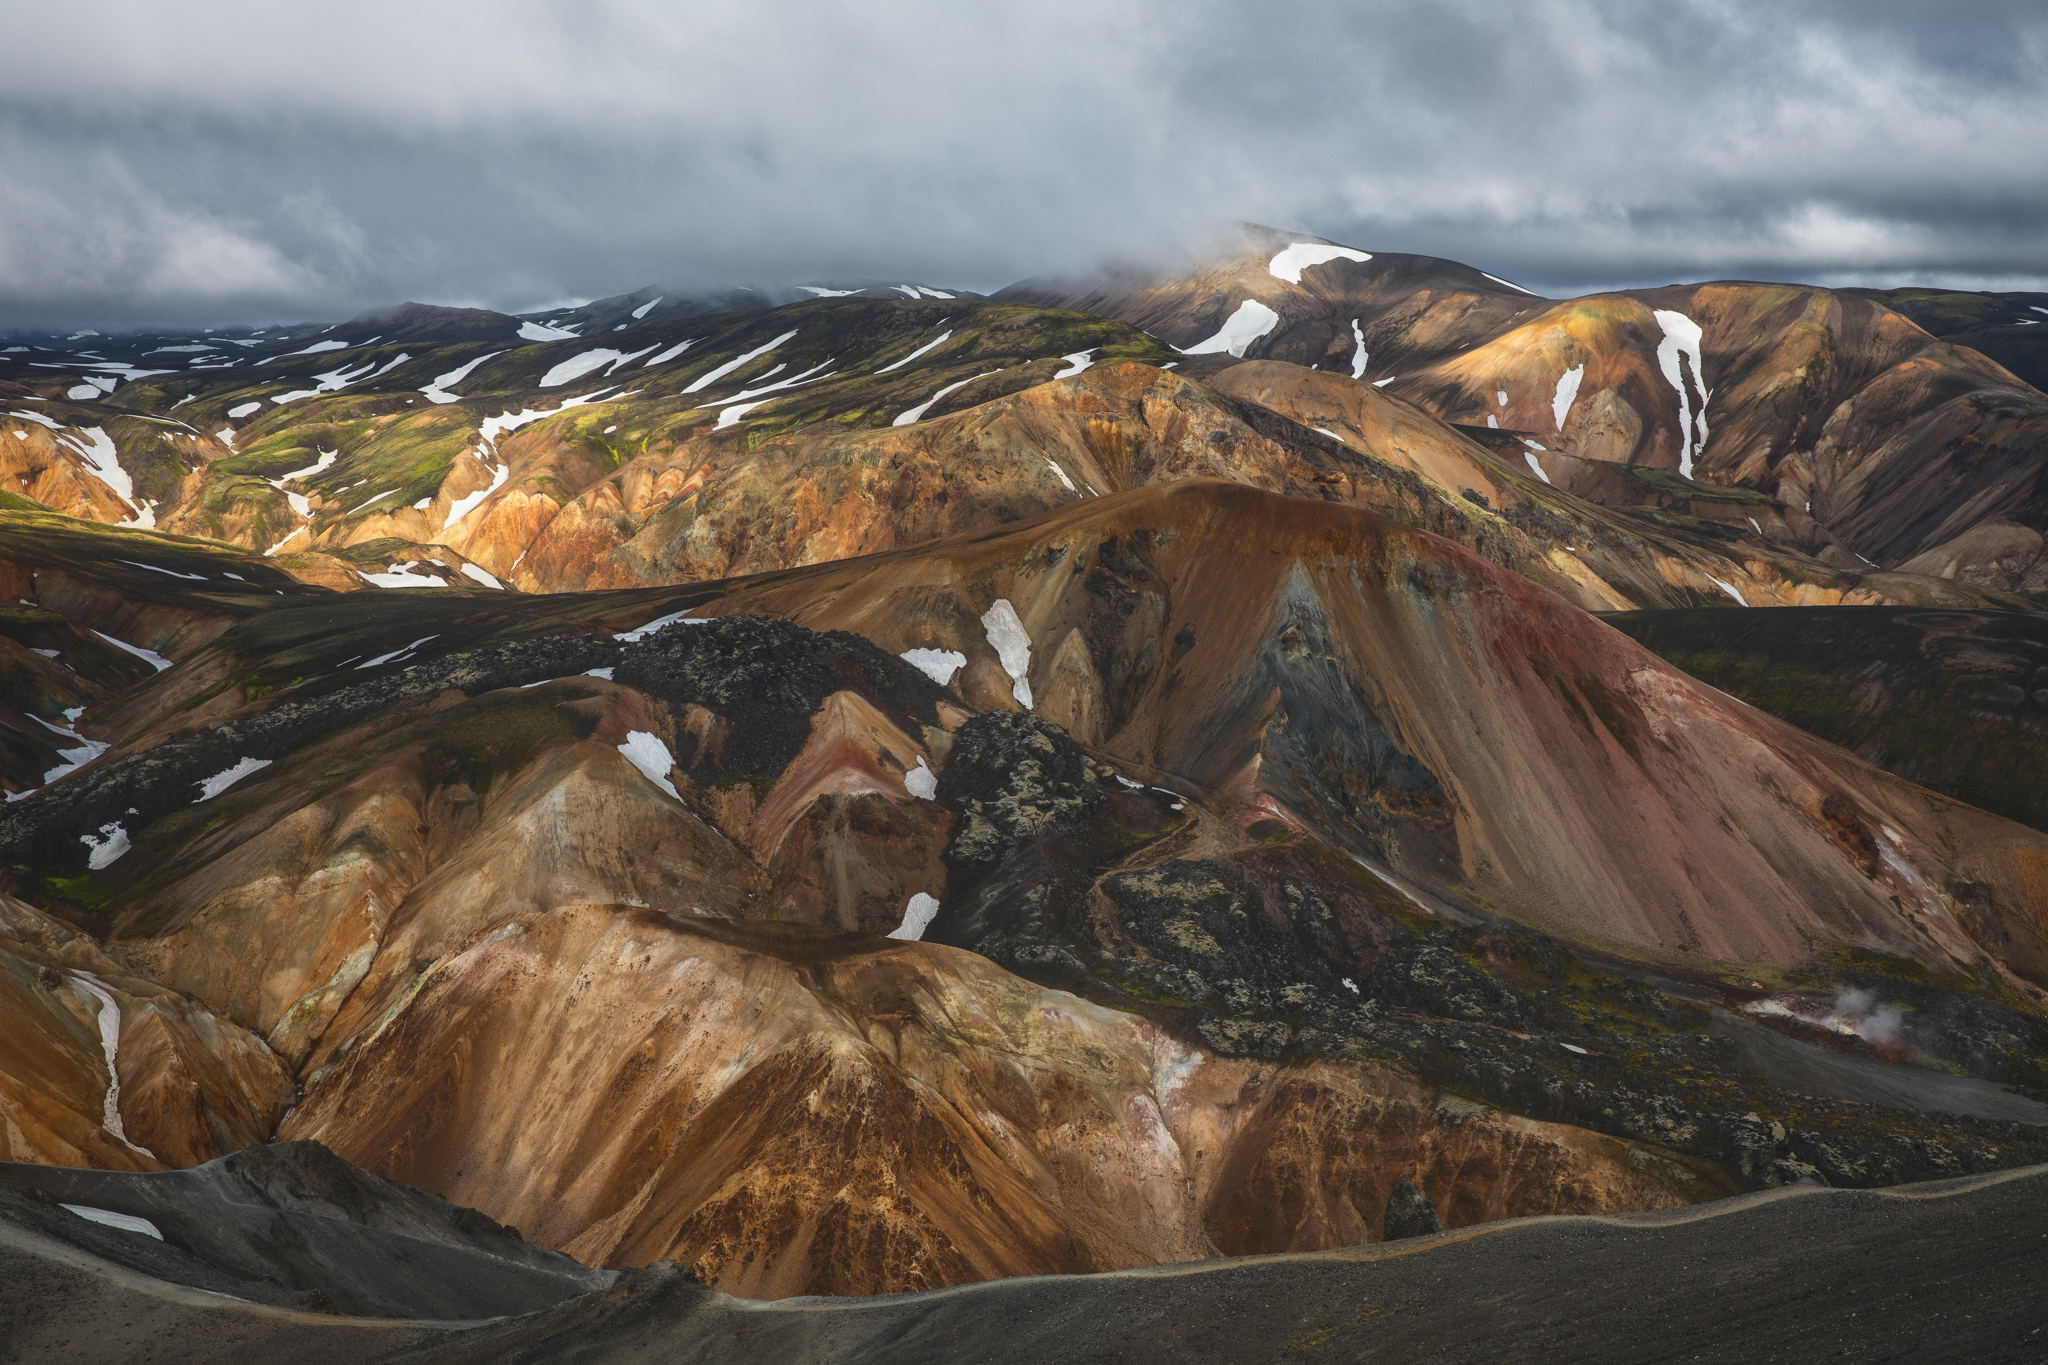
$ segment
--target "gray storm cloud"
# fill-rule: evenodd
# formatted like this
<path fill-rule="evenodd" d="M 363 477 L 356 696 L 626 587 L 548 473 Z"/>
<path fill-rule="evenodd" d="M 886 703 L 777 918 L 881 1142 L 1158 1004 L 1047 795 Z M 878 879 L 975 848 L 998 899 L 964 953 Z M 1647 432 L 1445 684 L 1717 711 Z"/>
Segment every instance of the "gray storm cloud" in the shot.
<path fill-rule="evenodd" d="M 1299 3 L 1283 8 L 1190 0 L 1044 0 L 1029 7 L 910 3 L 413 3 L 145 5 L 6 6 L 7 77 L 0 99 L 0 326 L 326 318 L 405 298 L 512 308 L 664 284 L 897 276 L 980 288 L 1111 259 L 1173 260 L 1227 219 L 1288 225 L 1371 248 L 1451 255 L 1552 293 L 1710 277 L 2038 288 L 2048 279 L 2048 17 L 2037 4 L 1751 3 Z"/>

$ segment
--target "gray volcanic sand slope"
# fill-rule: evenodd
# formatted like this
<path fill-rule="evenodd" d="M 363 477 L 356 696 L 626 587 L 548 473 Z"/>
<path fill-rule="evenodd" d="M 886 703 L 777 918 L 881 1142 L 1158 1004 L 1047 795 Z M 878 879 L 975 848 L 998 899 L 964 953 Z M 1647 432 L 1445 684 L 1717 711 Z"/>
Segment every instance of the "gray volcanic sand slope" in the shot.
<path fill-rule="evenodd" d="M 1875 1104 L 1891 1108 L 1956 1114 L 1980 1119 L 2048 1125 L 2048 1104 L 1992 1081 L 1885 1062 L 1873 1057 L 1834 1053 L 1724 1012 L 1715 1012 L 1713 1031 L 1734 1040 L 1741 1048 L 1739 1067 L 1796 1093 Z"/>
<path fill-rule="evenodd" d="M 0 1217 L 141 1274 L 214 1293 L 281 1307 L 369 1317 L 473 1319 L 535 1310 L 612 1283 L 617 1273 L 589 1268 L 565 1255 L 535 1247 L 487 1217 L 353 1165 L 314 1142 L 284 1142 L 254 1147 L 184 1170 L 136 1174 L 0 1161 Z M 147 1219 L 163 1238 L 102 1225 L 68 1211 L 67 1204 Z"/>
<path fill-rule="evenodd" d="M 1527 1219 L 1368 1251 L 1251 1258 L 1079 1277 L 1037 1277 L 865 1300 L 738 1301 L 705 1288 L 666 1263 L 628 1274 L 612 1287 L 528 1316 L 471 1324 L 346 1320 L 239 1304 L 152 1280 L 0 1219 L 0 1339 L 20 1361 L 453 1362 L 950 1362 L 1231 1361 L 1572 1362 L 1892 1360 L 1994 1362 L 2047 1360 L 2048 1166 L 1874 1193 L 1795 1187 L 1689 1209 L 1608 1219 Z"/>

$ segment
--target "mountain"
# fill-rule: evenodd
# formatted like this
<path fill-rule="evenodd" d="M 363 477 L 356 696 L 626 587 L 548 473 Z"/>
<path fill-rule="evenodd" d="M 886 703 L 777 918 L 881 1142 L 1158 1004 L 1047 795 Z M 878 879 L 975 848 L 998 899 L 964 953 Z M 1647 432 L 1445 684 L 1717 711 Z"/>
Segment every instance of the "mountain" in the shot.
<path fill-rule="evenodd" d="M 413 305 L 344 322 L 194 339 L 67 337 L 0 363 L 0 1065 L 0 1179 L 0 1252 L 71 1305 L 178 1303 L 146 1275 L 285 1307 L 418 1316 L 392 1350 L 550 1351 L 563 1324 L 729 1320 L 729 1300 L 933 1291 L 1286 1252 L 1356 1269 L 1361 1247 L 1442 1226 L 1472 1246 L 1515 1218 L 1638 1216 L 1715 1254 L 1766 1225 L 1820 1255 L 1840 1217 L 1768 1223 L 1743 1193 L 1998 1178 L 2048 1161 L 2048 851 L 2034 778 L 2040 585 L 1962 549 L 2024 530 L 2034 390 L 1871 299 L 1787 286 L 1703 285 L 1552 303 L 1468 267 L 1249 229 L 1242 250 L 1181 273 L 1025 283 L 990 299 L 850 281 L 755 299 L 646 290 L 529 318 Z M 51 1201 L 156 1219 L 170 1249 L 80 1240 Z M 1059 1280 L 1027 1309 L 1053 1319 L 1147 1279 Z M 1357 1342 L 1317 1301 L 1284 1341 Z M 1942 548 L 1864 563 L 1872 527 Z M 1886 1223 L 1900 1243 L 1953 1231 L 1947 1211 Z M 510 1285 L 529 1285 L 532 1315 L 478 1328 Z M 1481 1250 L 1487 1294 L 1539 1290 Z M 1583 1222 L 1516 1246 L 1592 1248 Z M 1952 1209 L 1938 1195 L 1832 1209 Z M 1240 1265 L 1155 1280 L 1236 1284 Z M 1893 1265 L 1861 1232 L 1842 1255 Z"/>
<path fill-rule="evenodd" d="M 667 1263 L 632 1272 L 568 1300 L 495 1254 L 505 1238 L 486 1218 L 451 1207 L 457 1239 L 418 1213 L 418 1196 L 327 1158 L 311 1170 L 339 1169 L 314 1200 L 226 1161 L 190 1174 L 253 1188 L 277 1235 L 251 1244 L 203 1229 L 184 1176 L 103 1177 L 92 1196 L 162 1223 L 179 1248 L 52 1207 L 12 1202 L 26 1227 L 0 1220 L 0 1259 L 10 1283 L 38 1290 L 0 1301 L 0 1328 L 25 1354 L 91 1362 L 210 1360 L 225 1342 L 245 1357 L 306 1362 L 639 1361 L 658 1359 L 721 1365 L 770 1358 L 806 1365 L 848 1360 L 1033 1362 L 1074 1357 L 1166 1362 L 1273 1355 L 1321 1362 L 1390 1351 L 1452 1362 L 1638 1362 L 1672 1350 L 1731 1359 L 1768 1355 L 2027 1360 L 2038 1329 L 2032 1294 L 2045 1182 L 2039 1171 L 1875 1194 L 1798 1188 L 1726 1201 L 1707 1210 L 1607 1219 L 1533 1219 L 1391 1247 L 1062 1278 L 1028 1278 L 869 1302 L 806 1301 L 785 1306 L 734 1301 Z M 279 1312 L 266 1306 L 281 1280 L 335 1301 L 331 1288 L 381 1277 L 415 1303 L 420 1286 L 372 1261 L 322 1265 L 294 1245 L 353 1236 L 405 1254 L 408 1240 L 375 1226 L 394 1213 L 408 1232 L 427 1224 L 436 1282 L 524 1297 L 528 1311 L 485 1321 L 410 1307 L 409 1320 Z M 57 1184 L 18 1167 L 3 1167 L 0 1188 Z"/>
<path fill-rule="evenodd" d="M 1524 1214 L 1660 1207 L 1802 1178 L 1875 1185 L 2048 1160 L 2048 1105 L 2001 1087 L 2048 1088 L 2040 870 L 2048 836 L 1939 798 L 1690 681 L 1548 591 L 1440 539 L 1351 506 L 1199 479 L 1150 486 L 880 555 L 683 588 L 569 595 L 293 594 L 189 636 L 146 635 L 177 659 L 108 706 L 97 763 L 0 813 L 13 1036 L 51 1040 L 7 1061 L 16 1158 L 152 1169 L 227 1154 L 247 1139 L 223 1114 L 477 1208 L 591 1264 L 676 1260 L 742 1294 L 857 1293 L 1371 1241 L 1394 1181 L 1411 1178 L 1454 1227 Z M 125 1138 L 101 1137 L 106 1051 L 121 1082 Z M 216 589 L 152 571 L 199 613 Z M 116 583 L 78 555 L 69 574 L 107 595 Z M 151 1016 L 169 1041 L 132 1051 Z"/>
<path fill-rule="evenodd" d="M 587 337 L 631 329 L 642 324 L 781 307 L 818 298 L 977 300 L 983 297 L 970 291 L 917 284 L 844 281 L 832 284 L 742 286 L 713 291 L 649 285 L 631 293 L 599 299 L 583 305 L 521 315 L 522 319 Z"/>
<path fill-rule="evenodd" d="M 838 298 L 643 327 L 604 347 L 569 339 L 402 350 L 365 341 L 344 360 L 276 355 L 247 366 L 133 379 L 121 399 L 190 417 L 145 417 L 64 396 L 67 377 L 14 368 L 44 390 L 16 408 L 18 483 L 39 502 L 100 520 L 207 536 L 261 551 L 304 580 L 338 588 L 478 586 L 554 591 L 697 581 L 891 548 L 1163 479 L 1203 473 L 1283 492 L 1359 502 L 1449 537 L 1594 609 L 1684 606 L 1708 601 L 2016 605 L 2025 600 L 1936 577 L 1833 568 L 1795 543 L 1812 523 L 1764 495 L 1571 456 L 1492 428 L 1453 428 L 1389 392 L 1290 364 L 1197 373 L 1140 330 L 1084 313 L 969 301 Z M 1622 505 L 1618 514 L 1571 492 Z"/>
<path fill-rule="evenodd" d="M 1216 364 L 1267 358 L 1337 370 L 1393 390 L 1448 421 L 1518 432 L 1545 449 L 1536 457 L 1549 474 L 1553 451 L 1756 491 L 1775 500 L 1784 525 L 1760 537 L 1804 550 L 1842 570 L 1879 566 L 2037 593 L 2048 587 L 2042 535 L 2048 521 L 2048 397 L 1981 353 L 1937 338 L 1869 294 L 1740 281 L 1610 293 L 1556 303 L 1452 261 L 1366 251 L 1262 228 L 1247 228 L 1235 253 L 1180 275 L 1128 272 L 1085 281 L 1031 280 L 997 293 L 996 300 L 1085 309 L 1126 320 Z M 1565 487 L 1592 495 L 1568 465 Z"/>
<path fill-rule="evenodd" d="M 2048 620 L 2037 613 L 1856 608 L 1733 616 L 1725 612 L 1615 613 L 1605 620 L 1688 673 L 1889 770 L 1949 796 L 2039 828 L 2048 828 Z"/>
<path fill-rule="evenodd" d="M 2048 388 L 2048 334 L 2031 330 L 2048 324 L 2048 294 L 2018 292 L 1996 293 L 1968 293 L 1925 288 L 1853 289 L 1842 292 L 1871 298 L 1904 315 L 1940 339 L 1977 350 L 2002 365 L 2035 389 Z"/>

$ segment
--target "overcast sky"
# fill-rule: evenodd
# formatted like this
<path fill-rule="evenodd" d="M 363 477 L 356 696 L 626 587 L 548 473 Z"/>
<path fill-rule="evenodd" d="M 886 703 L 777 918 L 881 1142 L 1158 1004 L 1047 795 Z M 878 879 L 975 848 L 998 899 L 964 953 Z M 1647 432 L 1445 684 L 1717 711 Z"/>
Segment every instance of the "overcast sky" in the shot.
<path fill-rule="evenodd" d="M 1032 273 L 1184 252 L 1221 221 L 1250 219 L 1372 248 L 1451 256 L 1557 296 L 1631 284 L 1732 277 L 2048 289 L 2048 4 L 1880 0 L 1444 0 L 1437 3 L 1043 0 L 1011 5 L 790 0 L 353 0 L 349 3 L 0 0 L 0 327 L 329 319 L 407 299 L 523 310 L 640 287 L 887 276 L 987 290 Z"/>

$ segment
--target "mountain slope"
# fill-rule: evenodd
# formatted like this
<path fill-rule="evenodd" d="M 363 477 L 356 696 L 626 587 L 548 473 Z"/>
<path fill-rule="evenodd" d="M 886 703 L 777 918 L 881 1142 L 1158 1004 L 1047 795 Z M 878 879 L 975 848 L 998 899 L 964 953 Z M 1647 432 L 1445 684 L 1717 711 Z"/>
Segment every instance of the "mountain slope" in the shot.
<path fill-rule="evenodd" d="M 316 594 L 237 619 L 106 708 L 105 757 L 0 813 L 24 987 L 9 1017 L 68 1042 L 7 1063 L 42 1131 L 94 1133 L 120 1060 L 94 1051 L 82 985 L 31 986 L 41 968 L 104 979 L 125 1030 L 154 998 L 181 1000 L 198 1058 L 250 1054 L 302 1089 L 292 1113 L 245 1068 L 163 1118 L 114 1097 L 140 1146 L 183 1132 L 182 1162 L 240 1145 L 176 1115 L 244 1110 L 384 1174 L 478 1207 L 548 1245 L 616 1265 L 674 1256 L 747 1295 L 894 1290 L 1011 1274 L 1372 1241 L 1395 1179 L 1413 1179 L 1455 1228 L 1528 1212 L 1641 1209 L 1814 1176 L 1861 1186 L 1998 1168 L 2048 1157 L 2048 1110 L 1982 1083 L 2048 1088 L 2039 871 L 2048 837 L 1944 801 L 1687 680 L 1561 599 L 1444 541 L 1347 506 L 1186 479 L 879 556 L 690 587 L 559 596 Z M 109 1163 L 95 1148 L 35 1141 L 16 1155 Z M 1853 990 L 1886 1003 L 1831 1024 L 1826 1002 Z M 1740 1030 L 1749 1019 L 1785 1029 L 1769 1057 Z M 1758 1071 L 1835 1077 L 1795 1090 Z M 1859 1062 L 1904 1078 L 1874 1091 Z"/>
<path fill-rule="evenodd" d="M 804 564 L 989 526 L 1106 492 L 1198 473 L 1288 493 L 1357 502 L 1437 532 L 1596 609 L 1693 604 L 1730 595 L 1749 602 L 1981 603 L 1998 597 L 1934 578 L 1847 572 L 1772 540 L 1796 540 L 1811 523 L 1767 498 L 1574 457 L 1524 437 L 1483 449 L 1422 411 L 1357 380 L 1271 363 L 1191 382 L 1149 337 L 1087 315 L 984 304 L 834 299 L 638 330 L 609 347 L 565 339 L 526 347 L 463 344 L 397 353 L 349 333 L 365 358 L 305 379 L 276 359 L 280 376 L 252 392 L 245 369 L 213 374 L 189 411 L 204 427 L 236 414 L 213 434 L 148 425 L 108 401 L 46 407 L 21 437 L 36 491 L 82 514 L 210 536 L 264 552 L 300 578 L 334 587 L 580 589 L 692 581 Z M 131 428 L 166 447 L 176 464 L 152 465 L 121 443 Z M 121 391 L 120 403 L 161 401 L 147 379 Z M 1638 505 L 1619 518 L 1574 494 Z M 134 465 L 133 503 L 111 496 Z M 288 363 L 317 371 L 334 356 Z M 622 389 L 613 373 L 645 376 Z"/>
<path fill-rule="evenodd" d="M 2048 334 L 2038 330 L 2048 324 L 2048 294 L 2019 292 L 1999 293 L 1966 293 L 1927 288 L 1855 289 L 1842 291 L 1871 298 L 1905 315 L 1940 339 L 1981 352 L 2036 389 L 2048 389 Z"/>
<path fill-rule="evenodd" d="M 1812 611 L 1784 621 L 1716 612 L 1616 613 L 1606 621 L 1690 674 L 1892 771 L 1947 795 L 2038 828 L 2048 827 L 2048 622 L 2030 613 L 1860 609 Z"/>
<path fill-rule="evenodd" d="M 1777 500 L 1785 526 L 1770 539 L 1819 554 L 1843 570 L 1866 564 L 2037 592 L 2048 586 L 2040 506 L 2048 477 L 2048 399 L 1978 352 L 1939 340 L 1867 296 L 1794 286 L 1732 282 L 1631 291 L 1553 303 L 1449 261 L 1356 250 L 1262 228 L 1248 228 L 1234 253 L 1182 275 L 1025 282 L 994 297 L 1090 309 L 1157 331 L 1169 343 L 1218 358 L 1280 359 L 1338 369 L 1392 388 L 1447 420 L 1513 430 L 1582 458 L 1645 466 L 1764 493 Z"/>
<path fill-rule="evenodd" d="M 2038 1357 L 2034 1281 L 2046 1210 L 2040 1172 L 1873 1194 L 1795 1188 L 1702 1211 L 1615 1219 L 1539 1219 L 1377 1251 L 1250 1259 L 1077 1278 L 1033 1278 L 865 1303 L 736 1303 L 664 1264 L 554 1308 L 487 1323 L 378 1322 L 289 1313 L 226 1301 L 122 1269 L 82 1232 L 66 1238 L 0 1224 L 0 1256 L 13 1286 L 0 1323 L 24 1349 L 80 1361 L 201 1360 L 218 1349 L 305 1362 L 468 1362 L 575 1358 L 596 1362 L 784 1360 L 798 1364 L 884 1357 L 901 1362 L 980 1360 L 1009 1365 L 1087 1358 L 1172 1362 L 1193 1358 L 1341 1360 L 1421 1354 L 1443 1361 L 1576 1362 L 1627 1365 L 1682 1353 L 1719 1358 L 1855 1356 L 2021 1361 Z"/>

